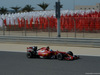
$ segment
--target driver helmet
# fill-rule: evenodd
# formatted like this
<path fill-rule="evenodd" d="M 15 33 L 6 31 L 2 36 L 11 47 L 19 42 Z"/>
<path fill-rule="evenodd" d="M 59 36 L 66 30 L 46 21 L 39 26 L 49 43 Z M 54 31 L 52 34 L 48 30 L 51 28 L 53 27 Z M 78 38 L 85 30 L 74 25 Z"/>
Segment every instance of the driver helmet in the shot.
<path fill-rule="evenodd" d="M 48 47 L 47 45 L 46 50 L 49 50 L 49 46 Z"/>

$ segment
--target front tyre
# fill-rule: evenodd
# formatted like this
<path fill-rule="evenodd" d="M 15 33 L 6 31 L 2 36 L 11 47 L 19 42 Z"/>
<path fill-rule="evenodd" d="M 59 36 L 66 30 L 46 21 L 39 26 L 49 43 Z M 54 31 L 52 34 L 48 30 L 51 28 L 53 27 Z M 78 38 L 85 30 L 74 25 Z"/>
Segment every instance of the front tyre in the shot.
<path fill-rule="evenodd" d="M 73 52 L 69 51 L 66 53 L 70 55 L 73 56 Z"/>

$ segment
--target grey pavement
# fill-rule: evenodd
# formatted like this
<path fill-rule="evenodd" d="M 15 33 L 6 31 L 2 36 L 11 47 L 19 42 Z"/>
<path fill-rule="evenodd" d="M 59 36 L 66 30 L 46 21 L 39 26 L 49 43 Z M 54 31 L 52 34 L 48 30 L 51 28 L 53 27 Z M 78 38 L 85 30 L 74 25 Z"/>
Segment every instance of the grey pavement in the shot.
<path fill-rule="evenodd" d="M 100 57 L 81 56 L 81 59 L 76 60 L 72 61 L 66 61 L 64 60 L 60 61 L 56 59 L 57 60 L 53 59 L 39 59 L 37 58 L 33 59 L 29 59 L 26 57 L 26 53 L 12 52 L 10 52 L 0 51 L 0 75 L 86 75 L 90 73 L 94 74 L 93 75 L 98 73 L 98 75 L 100 75 Z"/>
<path fill-rule="evenodd" d="M 50 44 L 46 43 L 48 44 L 44 44 L 30 43 L 23 43 L 17 42 L 19 43 L 14 43 L 10 42 L 12 43 L 6 42 L 5 43 L 3 42 L 1 43 L 0 44 L 0 51 L 5 51 L 18 52 L 26 52 L 27 48 L 28 47 L 33 46 L 37 46 L 38 48 L 45 47 L 49 46 L 50 48 L 50 49 L 62 51 L 67 52 L 67 51 L 71 51 L 75 54 L 80 55 L 93 56 L 100 56 L 100 48 L 90 47 L 77 47 L 70 45 L 70 46 L 59 44 L 61 45 L 55 44 Z"/>

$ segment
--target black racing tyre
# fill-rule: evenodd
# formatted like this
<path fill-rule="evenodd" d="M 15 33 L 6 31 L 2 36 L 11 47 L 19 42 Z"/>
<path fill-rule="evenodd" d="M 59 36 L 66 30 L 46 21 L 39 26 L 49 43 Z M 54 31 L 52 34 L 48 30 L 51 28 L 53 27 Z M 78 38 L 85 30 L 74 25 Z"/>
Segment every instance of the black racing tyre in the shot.
<path fill-rule="evenodd" d="M 59 60 L 63 60 L 63 54 L 62 53 L 58 53 L 57 56 L 58 61 Z"/>
<path fill-rule="evenodd" d="M 69 51 L 66 53 L 70 55 L 73 56 L 73 52 Z"/>
<path fill-rule="evenodd" d="M 31 52 L 27 52 L 27 56 L 28 58 L 32 58 L 33 56 Z"/>

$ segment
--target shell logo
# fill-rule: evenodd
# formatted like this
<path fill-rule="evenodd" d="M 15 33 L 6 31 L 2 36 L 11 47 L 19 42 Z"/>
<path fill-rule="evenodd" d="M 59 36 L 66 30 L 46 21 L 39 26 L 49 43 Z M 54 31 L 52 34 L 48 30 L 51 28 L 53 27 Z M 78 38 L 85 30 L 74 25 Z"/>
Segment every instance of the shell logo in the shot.
<path fill-rule="evenodd" d="M 48 54 L 47 52 L 46 57 Z"/>
<path fill-rule="evenodd" d="M 49 53 L 45 54 L 42 54 L 42 56 L 46 55 L 47 57 L 48 54 Z"/>
<path fill-rule="evenodd" d="M 41 55 L 44 56 L 44 54 Z"/>

